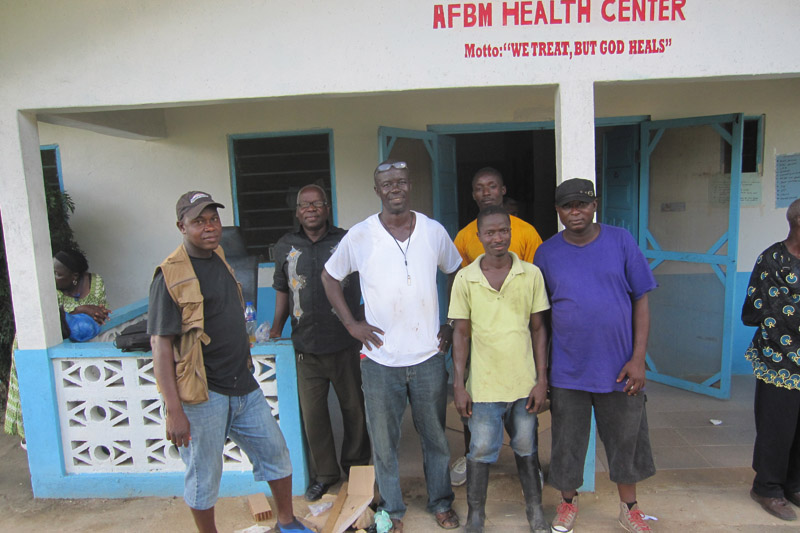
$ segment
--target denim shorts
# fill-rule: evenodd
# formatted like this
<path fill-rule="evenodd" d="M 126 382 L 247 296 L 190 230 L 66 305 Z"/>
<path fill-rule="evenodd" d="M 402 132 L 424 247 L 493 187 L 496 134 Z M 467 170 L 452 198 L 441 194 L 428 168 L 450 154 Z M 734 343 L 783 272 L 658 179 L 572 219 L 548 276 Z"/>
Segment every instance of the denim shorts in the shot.
<path fill-rule="evenodd" d="M 512 402 L 473 402 L 472 407 L 472 416 L 467 419 L 471 436 L 470 448 L 467 458 L 473 461 L 485 463 L 493 463 L 497 461 L 503 442 L 503 428 L 505 427 L 510 439 L 510 444 L 515 454 L 523 457 L 535 454 L 537 450 L 537 441 L 536 436 L 538 423 L 537 414 L 528 412 L 525 407 L 529 398 L 525 397 Z"/>
<path fill-rule="evenodd" d="M 655 474 L 655 467 L 651 450 L 645 406 L 646 398 L 643 394 L 632 396 L 622 392 L 599 393 L 551 387 L 552 449 L 549 483 L 558 490 L 569 491 L 579 488 L 583 483 L 583 471 L 590 435 L 592 407 L 595 413 L 598 435 L 605 447 L 611 481 L 620 484 L 634 484 Z"/>
<path fill-rule="evenodd" d="M 186 466 L 184 494 L 184 500 L 192 509 L 203 510 L 213 507 L 217 500 L 223 465 L 223 448 L 228 436 L 245 452 L 253 466 L 253 473 L 255 481 L 270 481 L 284 478 L 292 474 L 289 452 L 283 436 L 260 389 L 241 396 L 227 396 L 209 390 L 209 400 L 199 404 L 183 404 L 183 409 L 190 423 L 191 440 L 188 446 L 178 448 L 182 459 Z"/>

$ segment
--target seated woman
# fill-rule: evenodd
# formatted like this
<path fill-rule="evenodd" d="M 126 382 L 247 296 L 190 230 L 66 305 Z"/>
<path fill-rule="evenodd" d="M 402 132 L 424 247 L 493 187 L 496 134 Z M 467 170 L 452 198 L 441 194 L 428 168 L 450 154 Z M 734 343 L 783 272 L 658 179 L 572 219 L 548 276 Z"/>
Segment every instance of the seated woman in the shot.
<path fill-rule="evenodd" d="M 96 274 L 88 272 L 88 263 L 84 255 L 76 250 L 65 250 L 54 254 L 54 272 L 59 308 L 67 313 L 76 314 L 82 313 L 90 316 L 99 324 L 105 324 L 111 311 L 107 308 L 107 299 L 102 278 Z M 25 448 L 25 438 L 20 404 L 18 383 L 13 352 L 12 356 L 4 430 L 7 434 L 20 436 Z M 62 316 L 62 332 L 64 332 L 63 321 Z M 64 338 L 69 336 L 68 330 Z M 15 338 L 14 351 L 17 344 Z"/>
<path fill-rule="evenodd" d="M 97 323 L 102 325 L 107 321 L 110 311 L 107 307 L 107 301 L 103 279 L 97 274 L 88 272 L 88 263 L 85 257 L 81 252 L 74 250 L 67 250 L 56 253 L 54 257 L 54 273 L 59 305 L 65 312 L 75 314 L 81 313 L 90 315 Z"/>

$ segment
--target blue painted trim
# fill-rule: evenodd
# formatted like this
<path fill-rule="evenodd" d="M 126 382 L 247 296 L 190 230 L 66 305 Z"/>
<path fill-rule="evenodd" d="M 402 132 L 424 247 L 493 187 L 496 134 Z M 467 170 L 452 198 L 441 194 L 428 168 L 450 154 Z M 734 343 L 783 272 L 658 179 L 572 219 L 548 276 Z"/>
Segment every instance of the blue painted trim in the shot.
<path fill-rule="evenodd" d="M 673 261 L 679 261 L 727 265 L 732 263 L 730 258 L 725 255 L 688 252 L 683 252 L 659 250 L 648 249 L 643 251 L 645 257 L 649 258 Z"/>
<path fill-rule="evenodd" d="M 721 269 L 718 264 L 711 264 L 711 267 L 714 272 L 717 276 L 720 281 L 723 285 L 724 286 L 726 282 L 725 280 L 726 278 L 725 274 Z"/>
<path fill-rule="evenodd" d="M 657 366 L 649 354 L 650 353 L 646 353 L 646 363 L 650 370 L 654 372 L 658 372 L 657 367 Z"/>
<path fill-rule="evenodd" d="M 737 270 L 740 216 L 741 184 L 741 169 L 743 142 L 744 117 L 741 113 L 735 115 L 732 128 L 731 178 L 729 208 L 729 218 L 728 233 L 731 237 L 727 246 L 729 261 L 726 267 L 726 272 L 732 274 L 726 276 L 725 291 L 725 304 L 723 330 L 721 371 L 722 375 L 720 383 L 721 397 L 726 399 L 730 397 L 732 369 L 732 354 L 734 342 L 734 329 L 740 318 L 739 309 L 736 300 L 736 286 L 734 274 Z"/>
<path fill-rule="evenodd" d="M 650 232 L 649 229 L 645 229 L 645 237 L 648 244 L 656 251 L 660 251 L 661 249 L 658 243 L 654 237 Z"/>
<path fill-rule="evenodd" d="M 330 171 L 331 189 L 331 202 L 333 202 L 334 216 L 334 224 L 336 224 L 337 218 L 337 214 L 335 206 L 334 165 L 333 160 L 333 130 L 329 128 L 318 128 L 320 129 L 298 130 L 292 131 L 270 132 L 239 134 L 228 134 L 227 138 L 230 176 L 231 182 L 231 193 L 233 206 L 234 220 L 234 225 L 240 226 L 238 200 L 237 177 L 236 177 L 234 148 L 233 144 L 235 140 L 276 137 L 287 137 L 294 136 L 328 134 L 329 143 Z"/>
<path fill-rule="evenodd" d="M 516 122 L 494 123 L 451 124 L 438 124 L 428 125 L 427 129 L 429 132 L 447 134 L 478 133 L 490 133 L 516 131 L 551 130 L 555 128 L 555 121 L 539 121 L 537 122 Z"/>
<path fill-rule="evenodd" d="M 731 123 L 741 119 L 741 114 L 732 113 L 718 115 L 683 118 L 660 120 L 648 122 L 650 128 L 671 128 L 680 127 L 703 126 L 710 126 L 715 123 Z"/>
<path fill-rule="evenodd" d="M 101 332 L 102 332 L 120 325 L 121 324 L 142 315 L 147 312 L 148 306 L 148 298 L 144 298 L 120 308 L 114 310 L 109 319 L 101 328 Z"/>
<path fill-rule="evenodd" d="M 227 137 L 228 152 L 229 160 L 229 168 L 231 184 L 231 195 L 233 207 L 234 223 L 235 226 L 240 226 L 238 203 L 237 198 L 238 198 L 237 177 L 235 165 L 234 142 L 234 136 L 229 134 Z"/>
<path fill-rule="evenodd" d="M 47 350 L 26 350 L 18 349 L 15 353 L 15 362 L 17 371 L 26 438 L 28 445 L 27 455 L 34 497 L 40 497 L 55 479 L 65 478 L 65 471 L 63 463 L 63 451 L 53 368 Z"/>
<path fill-rule="evenodd" d="M 489 123 L 447 124 L 436 124 L 428 125 L 427 130 L 434 133 L 449 134 L 490 133 L 517 131 L 555 130 L 555 121 L 535 121 L 533 122 L 511 122 Z M 639 124 L 649 119 L 648 115 L 636 115 L 634 116 L 608 117 L 599 117 L 595 119 L 595 127 L 600 127 Z"/>
<path fill-rule="evenodd" d="M 718 372 L 700 384 L 705 387 L 709 387 L 718 382 L 721 380 L 722 373 Z"/>
<path fill-rule="evenodd" d="M 719 123 L 711 124 L 711 126 L 728 144 L 733 144 L 733 138 L 730 132 L 723 128 Z"/>
<path fill-rule="evenodd" d="M 62 168 L 61 164 L 60 149 L 58 144 L 52 144 L 48 145 L 41 145 L 39 150 L 52 150 L 55 152 L 55 156 L 56 168 L 59 186 L 59 188 L 63 193 L 64 189 L 64 186 Z"/>
<path fill-rule="evenodd" d="M 294 349 L 291 340 L 278 340 L 265 343 L 257 343 L 250 352 L 254 355 L 266 355 L 275 354 L 279 409 L 280 426 L 288 447 L 293 468 L 292 491 L 295 495 L 304 494 L 309 484 L 309 475 L 306 457 L 306 446 L 302 424 L 298 392 L 296 365 Z"/>
<path fill-rule="evenodd" d="M 765 115 L 749 116 L 745 117 L 745 120 L 757 120 L 758 124 L 757 128 L 756 165 L 757 172 L 759 175 L 763 175 L 763 161 L 764 139 L 764 135 Z"/>
<path fill-rule="evenodd" d="M 664 374 L 655 372 L 647 371 L 647 379 L 656 382 L 661 383 L 685 390 L 721 399 L 729 399 L 729 393 L 724 393 L 723 389 L 719 389 L 711 387 L 706 387 L 699 384 L 687 381 Z"/>
<path fill-rule="evenodd" d="M 338 198 L 336 184 L 335 157 L 334 148 L 334 141 L 333 130 L 328 131 L 329 155 L 330 181 L 331 193 L 330 200 L 331 206 L 333 225 L 338 227 Z"/>
<path fill-rule="evenodd" d="M 721 249 L 724 244 L 728 241 L 729 237 L 729 232 L 726 231 L 718 240 L 716 243 L 715 243 L 708 249 L 707 254 L 716 254 L 719 249 Z"/>
<path fill-rule="evenodd" d="M 633 116 L 605 117 L 599 117 L 595 118 L 595 126 L 598 127 L 619 126 L 624 125 L 635 125 L 650 120 L 650 115 L 635 115 Z"/>
<path fill-rule="evenodd" d="M 579 492 L 595 492 L 596 464 L 596 425 L 594 408 L 592 408 L 590 435 L 584 464 L 583 477 L 583 484 L 578 489 Z"/>

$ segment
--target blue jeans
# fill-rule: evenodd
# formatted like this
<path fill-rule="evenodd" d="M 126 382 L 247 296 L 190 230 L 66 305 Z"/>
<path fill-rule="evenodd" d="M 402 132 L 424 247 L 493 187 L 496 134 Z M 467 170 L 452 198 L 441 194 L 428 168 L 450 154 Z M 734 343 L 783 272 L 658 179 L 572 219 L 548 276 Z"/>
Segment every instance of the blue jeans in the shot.
<path fill-rule="evenodd" d="M 288 477 L 292 472 L 289 453 L 283 436 L 260 389 L 243 396 L 226 396 L 209 390 L 209 400 L 198 404 L 183 404 L 183 409 L 190 423 L 191 440 L 189 446 L 177 448 L 186 466 L 184 496 L 186 503 L 193 509 L 204 510 L 213 507 L 217 500 L 223 465 L 223 447 L 228 436 L 245 452 L 253 466 L 253 473 L 255 481 L 271 481 Z"/>
<path fill-rule="evenodd" d="M 503 441 L 503 426 L 510 436 L 510 444 L 515 454 L 521 456 L 529 456 L 537 452 L 536 438 L 538 423 L 537 415 L 533 413 L 528 413 L 525 407 L 528 397 L 511 402 L 476 402 L 472 404 L 472 416 L 468 419 L 471 435 L 470 450 L 467 456 L 469 460 L 484 463 L 493 463 L 497 461 Z"/>
<path fill-rule="evenodd" d="M 415 428 L 420 436 L 423 456 L 423 463 L 428 495 L 428 511 L 436 513 L 450 509 L 454 498 L 449 475 L 449 446 L 445 434 L 445 416 L 447 385 L 447 374 L 443 354 L 438 354 L 417 365 L 406 367 L 387 367 L 366 358 L 361 361 L 362 387 L 364 392 L 368 432 L 371 438 L 373 459 L 378 485 L 382 500 L 379 510 L 384 510 L 393 518 L 402 518 L 406 510 L 400 487 L 397 448 L 400 441 L 401 425 L 407 402 L 410 403 Z"/>

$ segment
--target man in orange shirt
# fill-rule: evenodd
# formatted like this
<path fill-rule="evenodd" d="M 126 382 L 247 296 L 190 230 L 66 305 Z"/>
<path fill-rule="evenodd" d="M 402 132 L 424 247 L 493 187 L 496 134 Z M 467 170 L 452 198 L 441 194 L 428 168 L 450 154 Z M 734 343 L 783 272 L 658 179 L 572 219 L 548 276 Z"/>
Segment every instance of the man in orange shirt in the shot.
<path fill-rule="evenodd" d="M 489 167 L 484 167 L 476 172 L 472 180 L 472 195 L 481 211 L 489 206 L 502 206 L 506 190 L 501 173 L 496 169 Z M 541 244 L 542 240 L 535 228 L 528 223 L 512 215 L 511 220 L 511 241 L 509 250 L 515 253 L 521 260 L 531 263 L 537 247 Z M 474 220 L 458 232 L 454 242 L 462 258 L 462 268 L 473 262 L 480 255 L 484 253 L 484 249 L 477 235 L 477 220 Z"/>
<path fill-rule="evenodd" d="M 481 211 L 490 206 L 502 206 L 506 191 L 501 172 L 491 167 L 484 167 L 477 171 L 472 180 L 472 196 Z M 517 255 L 520 260 L 532 263 L 536 249 L 542 244 L 542 240 L 535 228 L 528 223 L 510 214 L 511 237 L 509 250 Z M 484 247 L 478 238 L 477 218 L 460 230 L 454 241 L 456 247 L 462 258 L 462 268 L 470 264 L 479 256 L 484 253 Z M 467 424 L 464 424 L 465 448 L 465 455 L 455 460 L 451 466 L 451 482 L 453 486 L 463 485 L 466 481 L 466 453 L 469 449 L 470 433 Z"/>

